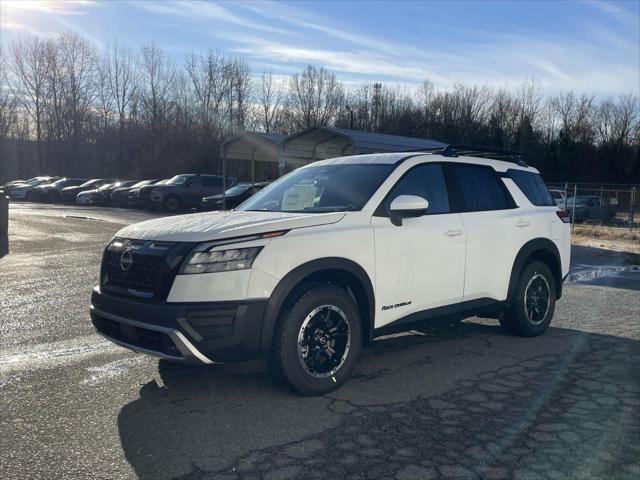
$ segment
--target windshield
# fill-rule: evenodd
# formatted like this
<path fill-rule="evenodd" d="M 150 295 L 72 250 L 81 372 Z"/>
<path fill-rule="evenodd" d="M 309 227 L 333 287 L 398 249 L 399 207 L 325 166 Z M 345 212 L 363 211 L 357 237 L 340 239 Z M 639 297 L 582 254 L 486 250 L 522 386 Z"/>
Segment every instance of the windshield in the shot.
<path fill-rule="evenodd" d="M 395 166 L 386 164 L 341 164 L 339 165 L 311 166 L 299 169 L 289 174 L 260 191 L 243 203 L 239 210 L 254 211 L 281 211 L 311 213 L 317 213 L 339 211 L 356 211 L 361 209 L 391 172 Z"/>
<path fill-rule="evenodd" d="M 183 175 L 177 175 L 164 183 L 167 185 L 183 185 L 187 181 L 188 177 Z"/>
<path fill-rule="evenodd" d="M 70 180 L 66 178 L 62 178 L 48 185 L 50 185 L 56 187 L 63 185 L 69 181 Z"/>
<path fill-rule="evenodd" d="M 80 185 L 79 187 L 89 187 L 99 182 L 101 180 L 95 179 L 94 180 L 90 180 Z"/>
<path fill-rule="evenodd" d="M 237 185 L 233 187 L 227 190 L 226 189 L 225 195 L 229 196 L 238 195 L 239 195 L 243 193 L 248 190 L 251 186 L 249 185 Z"/>
<path fill-rule="evenodd" d="M 575 197 L 570 197 L 567 201 L 568 204 L 572 204 L 575 202 L 577 205 L 584 204 L 588 203 L 591 198 L 593 198 L 594 197 L 584 196 L 577 196 Z"/>
<path fill-rule="evenodd" d="M 149 184 L 152 182 L 148 180 L 144 180 L 134 184 L 134 185 L 131 186 L 132 189 L 135 188 L 141 187 Z"/>

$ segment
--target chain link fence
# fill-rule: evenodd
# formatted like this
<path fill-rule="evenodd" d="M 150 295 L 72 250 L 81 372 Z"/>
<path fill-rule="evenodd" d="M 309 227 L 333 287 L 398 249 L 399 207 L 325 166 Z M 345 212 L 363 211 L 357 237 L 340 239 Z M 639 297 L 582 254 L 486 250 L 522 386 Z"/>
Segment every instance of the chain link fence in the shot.
<path fill-rule="evenodd" d="M 640 186 L 635 185 L 577 183 L 564 182 L 547 184 L 558 206 L 569 212 L 571 216 L 572 225 L 578 224 L 597 225 L 611 227 L 626 228 L 632 231 L 638 229 L 640 221 Z"/>

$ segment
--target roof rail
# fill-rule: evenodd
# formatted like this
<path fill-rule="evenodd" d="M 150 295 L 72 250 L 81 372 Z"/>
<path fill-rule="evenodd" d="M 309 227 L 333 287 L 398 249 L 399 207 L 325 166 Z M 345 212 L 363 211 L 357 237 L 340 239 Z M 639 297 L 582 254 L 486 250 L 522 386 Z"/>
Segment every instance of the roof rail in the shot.
<path fill-rule="evenodd" d="M 514 163 L 520 166 L 527 167 L 528 165 L 522 159 L 522 153 L 517 151 L 497 149 L 467 145 L 451 144 L 438 151 L 432 153 L 450 157 L 467 156 L 491 159 L 499 160 Z"/>

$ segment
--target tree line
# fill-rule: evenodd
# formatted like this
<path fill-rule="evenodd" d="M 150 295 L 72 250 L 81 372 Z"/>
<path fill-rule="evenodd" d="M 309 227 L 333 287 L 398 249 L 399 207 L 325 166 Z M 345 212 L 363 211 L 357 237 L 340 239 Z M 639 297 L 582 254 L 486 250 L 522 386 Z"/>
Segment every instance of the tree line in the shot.
<path fill-rule="evenodd" d="M 458 84 L 439 90 L 427 79 L 417 89 L 369 82 L 347 89 L 331 71 L 312 65 L 289 77 L 276 76 L 272 71 L 255 72 L 244 59 L 212 50 L 188 55 L 181 65 L 174 64 L 157 44 L 151 42 L 137 51 L 115 42 L 102 51 L 77 33 L 67 32 L 48 39 L 32 37 L 18 39 L 0 52 L 0 150 L 4 158 L 11 154 L 20 162 L 30 162 L 32 172 L 65 175 L 98 175 L 130 178 L 164 177 L 183 171 L 221 172 L 220 147 L 224 139 L 247 130 L 287 134 L 318 125 L 435 139 L 448 143 L 459 143 L 520 150 L 528 162 L 540 168 L 548 181 L 640 183 L 640 105 L 638 96 L 631 94 L 603 98 L 570 92 L 547 96 L 538 81 L 526 80 L 516 89 Z"/>

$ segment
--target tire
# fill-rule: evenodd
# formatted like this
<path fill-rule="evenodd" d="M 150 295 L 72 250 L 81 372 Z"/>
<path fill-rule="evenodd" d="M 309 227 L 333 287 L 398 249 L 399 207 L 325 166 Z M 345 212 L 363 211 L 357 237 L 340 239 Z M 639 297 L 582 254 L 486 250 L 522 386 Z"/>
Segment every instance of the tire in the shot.
<path fill-rule="evenodd" d="M 339 287 L 330 285 L 312 286 L 301 294 L 293 297 L 284 307 L 276 326 L 269 362 L 269 369 L 272 376 L 276 381 L 287 384 L 302 395 L 311 396 L 325 394 L 338 388 L 348 379 L 356 363 L 362 349 L 362 325 L 360 316 L 354 301 L 347 291 Z M 329 332 L 335 328 L 334 334 Z"/>
<path fill-rule="evenodd" d="M 180 210 L 181 204 L 179 197 L 175 195 L 170 195 L 163 200 L 163 209 L 169 212 L 176 212 Z"/>
<path fill-rule="evenodd" d="M 556 283 L 550 268 L 543 262 L 535 260 L 527 264 L 521 273 L 510 305 L 503 314 L 500 320 L 501 326 L 509 333 L 520 336 L 531 337 L 542 335 L 548 328 L 554 313 L 556 298 Z"/>

